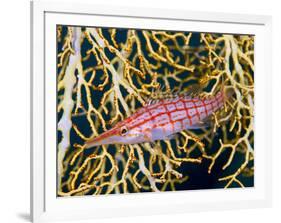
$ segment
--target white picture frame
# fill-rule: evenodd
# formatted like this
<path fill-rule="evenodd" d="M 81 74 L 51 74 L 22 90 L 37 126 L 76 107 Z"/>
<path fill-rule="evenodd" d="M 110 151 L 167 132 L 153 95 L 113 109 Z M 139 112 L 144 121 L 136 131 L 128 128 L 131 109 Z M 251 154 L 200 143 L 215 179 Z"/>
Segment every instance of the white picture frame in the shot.
<path fill-rule="evenodd" d="M 32 26 L 31 35 L 31 159 L 31 216 L 33 222 L 42 222 L 52 220 L 74 220 L 123 216 L 182 213 L 192 211 L 201 211 L 250 208 L 267 207 L 271 205 L 271 102 L 271 16 L 249 15 L 222 13 L 196 12 L 134 8 L 108 7 L 89 4 L 40 1 L 33 1 L 31 5 L 31 22 Z M 118 21 L 118 26 L 142 28 L 147 27 L 165 29 L 175 26 L 184 30 L 189 26 L 189 31 L 209 31 L 237 33 L 240 29 L 244 33 L 254 33 L 258 40 L 255 46 L 255 110 L 256 114 L 255 129 L 255 140 L 259 142 L 255 147 L 255 187 L 242 190 L 231 189 L 226 191 L 222 190 L 187 191 L 172 193 L 153 193 L 110 196 L 71 198 L 56 198 L 56 161 L 55 157 L 56 149 L 52 147 L 56 141 L 55 123 L 51 124 L 55 117 L 55 113 L 50 112 L 49 108 L 55 104 L 54 77 L 46 77 L 46 73 L 52 73 L 55 68 L 54 63 L 56 58 L 53 49 L 55 42 L 54 25 L 58 24 L 85 25 L 115 25 Z M 90 20 L 95 17 L 95 24 Z"/>

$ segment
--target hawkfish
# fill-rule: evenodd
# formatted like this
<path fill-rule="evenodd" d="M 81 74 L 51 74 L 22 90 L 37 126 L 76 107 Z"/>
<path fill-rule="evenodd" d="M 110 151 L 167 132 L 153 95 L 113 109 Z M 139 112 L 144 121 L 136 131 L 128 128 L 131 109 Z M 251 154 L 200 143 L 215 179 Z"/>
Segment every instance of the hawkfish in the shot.
<path fill-rule="evenodd" d="M 171 139 L 178 133 L 184 130 L 197 129 L 207 126 L 210 119 L 211 115 L 223 107 L 226 99 L 223 88 L 219 92 L 212 96 L 206 97 L 192 96 L 187 94 L 175 95 L 173 97 L 151 100 L 146 103 L 145 106 L 139 109 L 129 117 L 119 122 L 112 128 L 106 131 L 98 136 L 88 140 L 86 143 L 86 148 L 103 145 L 114 144 L 135 144 L 148 142 L 152 143 L 157 140 L 164 140 Z"/>

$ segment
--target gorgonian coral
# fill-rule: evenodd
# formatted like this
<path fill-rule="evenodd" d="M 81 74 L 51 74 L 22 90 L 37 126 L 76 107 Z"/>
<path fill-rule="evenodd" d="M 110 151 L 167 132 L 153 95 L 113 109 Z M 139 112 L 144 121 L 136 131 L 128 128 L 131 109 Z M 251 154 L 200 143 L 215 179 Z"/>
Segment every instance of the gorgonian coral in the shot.
<path fill-rule="evenodd" d="M 167 191 L 210 188 L 253 186 L 254 164 L 253 132 L 254 110 L 254 36 L 173 31 L 141 30 L 114 28 L 71 27 L 73 26 L 57 26 L 57 70 L 58 158 L 58 196 L 143 192 L 150 191 Z M 203 97 L 213 95 L 223 87 L 227 92 L 232 92 L 225 103 L 224 108 L 210 116 L 210 126 L 195 130 L 184 130 L 174 139 L 139 144 L 99 146 L 85 149 L 85 142 L 109 129 L 144 105 L 148 99 L 163 97 L 168 93 L 185 92 Z"/>

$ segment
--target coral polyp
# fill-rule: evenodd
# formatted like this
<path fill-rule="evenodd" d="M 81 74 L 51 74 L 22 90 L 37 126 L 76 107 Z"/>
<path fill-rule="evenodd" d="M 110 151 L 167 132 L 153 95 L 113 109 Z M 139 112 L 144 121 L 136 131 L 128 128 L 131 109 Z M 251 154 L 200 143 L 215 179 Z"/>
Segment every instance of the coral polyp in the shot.
<path fill-rule="evenodd" d="M 90 27 L 77 27 L 66 25 L 57 25 L 57 135 L 58 141 L 57 152 L 58 196 L 72 196 L 169 191 L 239 187 L 254 187 L 254 36 L 241 34 L 200 33 L 196 32 Z M 142 129 L 136 132 L 127 123 L 128 118 L 142 113 L 147 106 L 159 103 L 174 103 L 173 100 L 190 100 L 195 104 L 203 103 L 202 108 L 206 109 L 206 116 L 196 122 L 196 127 L 180 128 L 170 136 L 151 138 L 144 134 Z M 114 133 L 119 139 L 118 144 L 115 138 L 108 143 L 94 141 L 113 132 L 113 128 L 118 129 Z M 222 94 L 217 109 L 207 109 L 207 102 Z M 122 140 L 132 134 L 145 137 L 141 140 L 128 142 Z M 198 117 L 201 117 L 201 107 L 194 107 L 192 111 L 197 111 Z M 184 120 L 191 120 L 184 117 L 188 110 L 180 110 Z"/>

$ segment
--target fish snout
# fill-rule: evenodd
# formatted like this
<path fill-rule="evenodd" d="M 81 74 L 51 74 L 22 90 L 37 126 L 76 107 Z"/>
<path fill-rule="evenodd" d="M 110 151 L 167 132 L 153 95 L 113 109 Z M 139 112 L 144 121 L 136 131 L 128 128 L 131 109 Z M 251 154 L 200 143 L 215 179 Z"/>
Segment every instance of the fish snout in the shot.
<path fill-rule="evenodd" d="M 90 139 L 85 143 L 87 149 L 91 147 L 103 145 L 114 144 L 116 143 L 116 139 L 119 137 L 116 129 L 112 129 L 100 134 L 100 135 Z"/>

